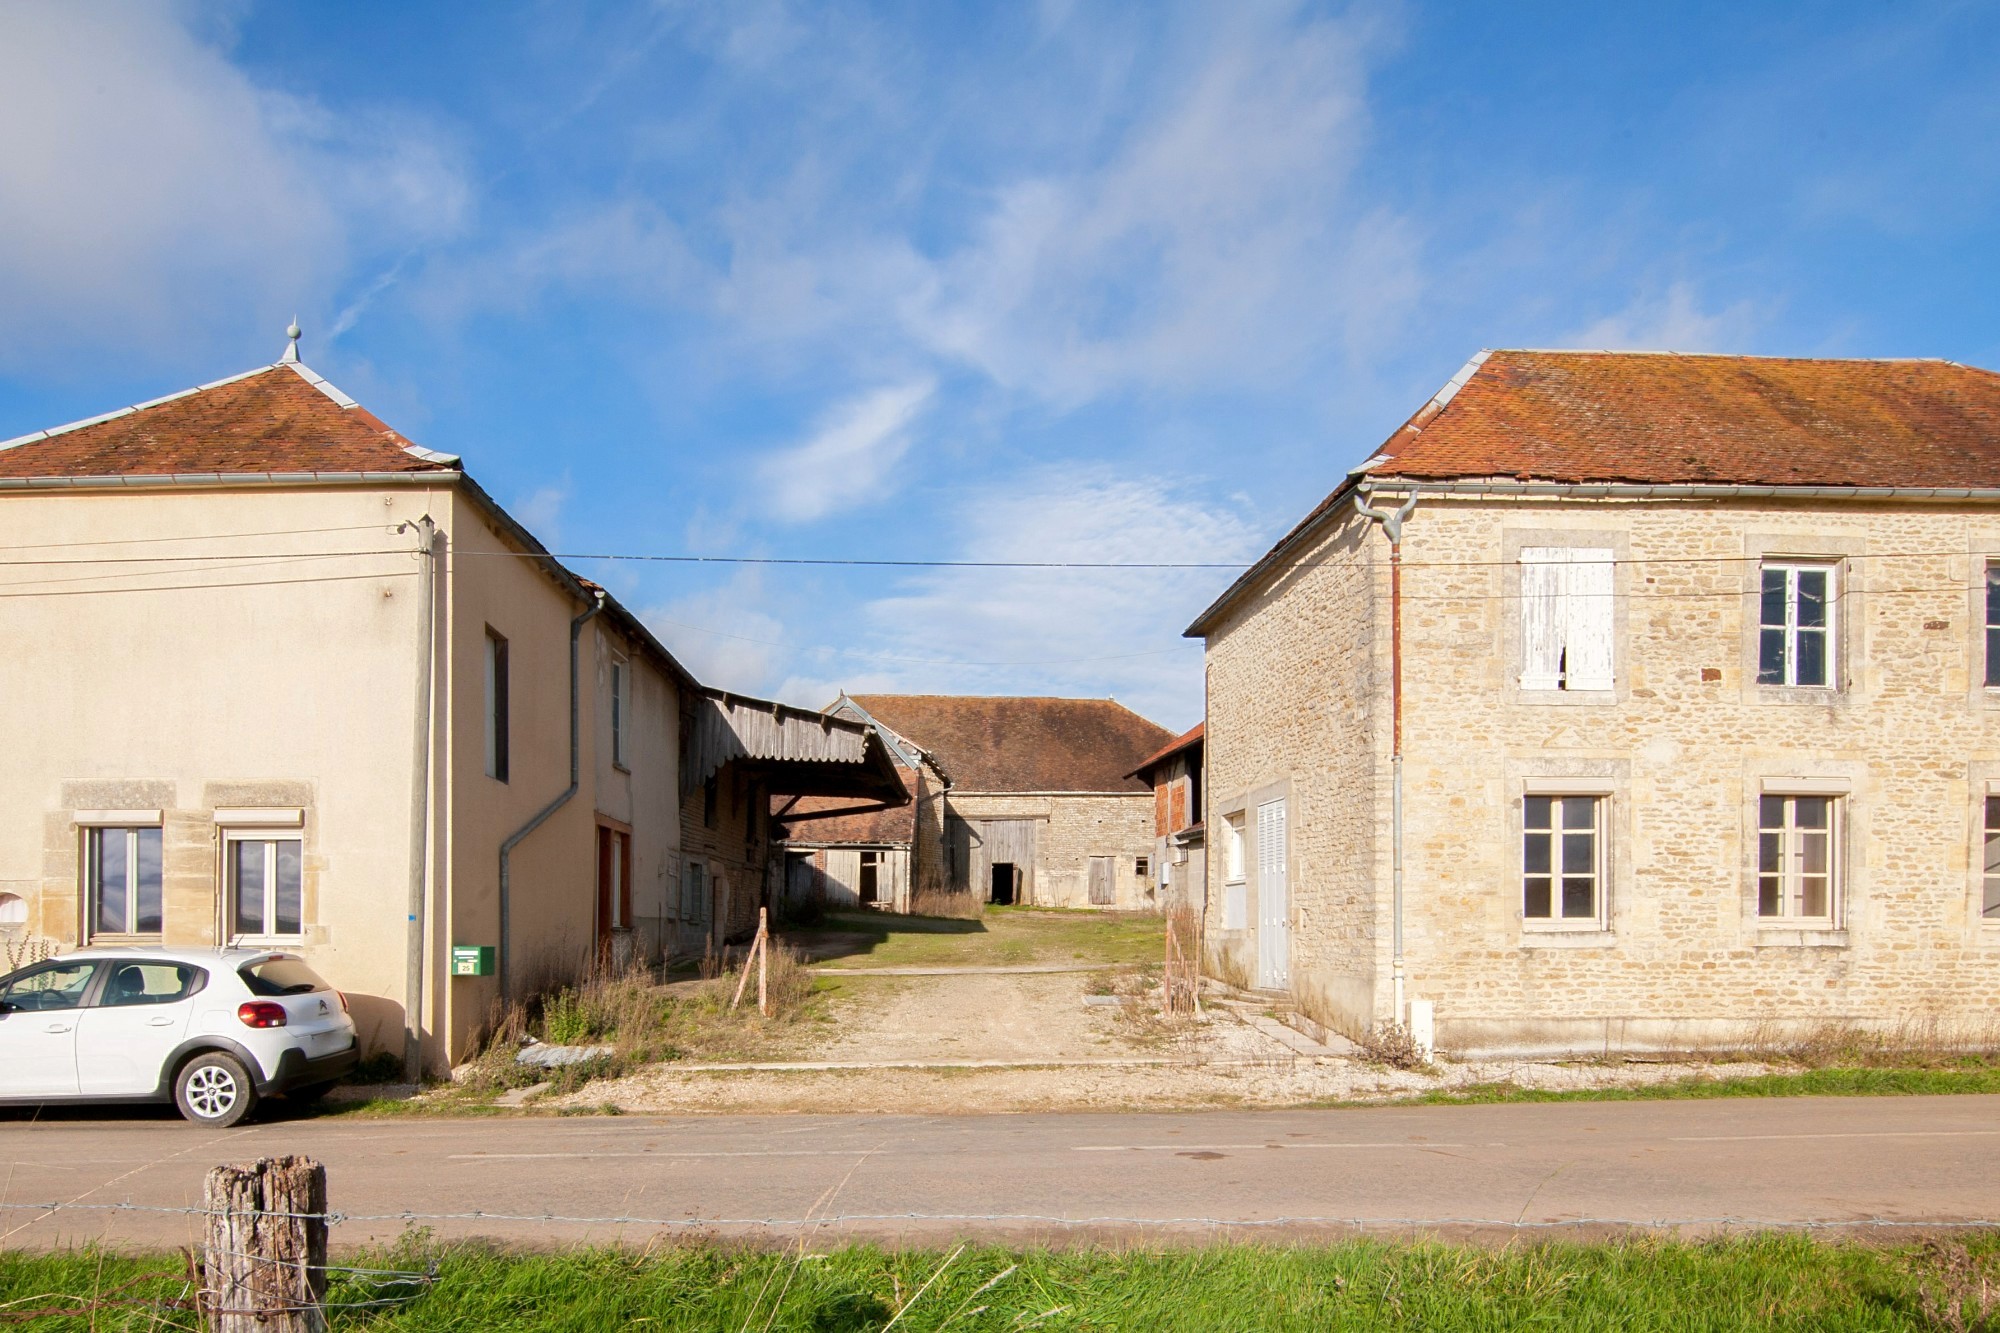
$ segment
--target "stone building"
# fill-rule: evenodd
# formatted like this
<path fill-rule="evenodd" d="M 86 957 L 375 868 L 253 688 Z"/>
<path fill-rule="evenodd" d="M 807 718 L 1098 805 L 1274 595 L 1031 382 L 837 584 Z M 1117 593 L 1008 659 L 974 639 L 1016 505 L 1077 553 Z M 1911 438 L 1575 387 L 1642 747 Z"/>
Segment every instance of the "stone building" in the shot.
<path fill-rule="evenodd" d="M 876 875 L 885 876 L 907 907 L 929 895 L 971 895 L 983 902 L 1081 908 L 1151 909 L 1156 907 L 1150 786 L 1133 775 L 1137 765 L 1172 739 L 1171 733 L 1109 699 L 844 694 L 826 712 L 870 725 L 885 739 L 911 792 L 910 823 L 889 831 L 876 822 L 858 831 L 795 822 L 788 833 L 801 886 L 840 901 L 863 898 L 861 883 L 842 879 L 867 867 L 859 858 L 877 852 Z M 878 877 L 876 905 L 884 903 Z"/>
<path fill-rule="evenodd" d="M 1187 631 L 1206 640 L 1210 966 L 1244 983 L 1292 993 L 1307 1010 L 1349 1033 L 1433 1011 L 1439 1045 L 1465 1051 L 1564 1051 L 1730 1045 L 1834 1023 L 1876 1029 L 1985 1027 L 2000 990 L 2000 374 L 1943 362 L 1496 351 L 1474 359 Z"/>
<path fill-rule="evenodd" d="M 1151 867 L 1156 898 L 1164 905 L 1186 905 L 1202 911 L 1206 901 L 1206 860 L 1202 797 L 1205 724 L 1198 724 L 1137 767 L 1133 775 L 1153 786 L 1155 841 Z"/>

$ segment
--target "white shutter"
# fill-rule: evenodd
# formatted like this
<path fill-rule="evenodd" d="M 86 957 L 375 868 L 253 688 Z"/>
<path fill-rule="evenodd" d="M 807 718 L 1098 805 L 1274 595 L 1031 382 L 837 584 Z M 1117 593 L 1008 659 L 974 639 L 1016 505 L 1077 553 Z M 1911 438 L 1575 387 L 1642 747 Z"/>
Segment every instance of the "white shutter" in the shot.
<path fill-rule="evenodd" d="M 1286 805 L 1281 801 L 1275 801 L 1259 807 L 1257 822 L 1258 852 L 1258 874 L 1261 897 L 1270 898 L 1264 891 L 1265 886 L 1284 887 L 1286 871 Z"/>
<path fill-rule="evenodd" d="M 1567 548 L 1523 548 L 1520 553 L 1521 589 L 1522 667 L 1519 686 L 1524 690 L 1553 690 L 1561 688 L 1562 616 L 1562 588 L 1567 559 Z"/>
<path fill-rule="evenodd" d="M 1611 690 L 1614 686 L 1614 642 L 1613 551 L 1606 549 L 1574 548 L 1568 552 L 1569 563 L 1564 569 L 1562 641 L 1566 668 L 1565 688 L 1572 690 Z"/>

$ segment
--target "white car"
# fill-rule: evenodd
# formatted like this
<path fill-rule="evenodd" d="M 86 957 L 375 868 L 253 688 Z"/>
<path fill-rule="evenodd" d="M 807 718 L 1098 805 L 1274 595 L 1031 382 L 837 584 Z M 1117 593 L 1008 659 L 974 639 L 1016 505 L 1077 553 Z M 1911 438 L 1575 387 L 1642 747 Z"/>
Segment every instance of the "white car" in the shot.
<path fill-rule="evenodd" d="M 0 975 L 0 1104 L 76 1102 L 174 1102 L 188 1120 L 214 1128 L 233 1125 L 248 1115 L 262 1097 L 281 1093 L 306 1100 L 323 1092 L 358 1062 L 355 1030 L 345 999 L 295 954 L 267 950 L 213 949 L 93 948 Z"/>

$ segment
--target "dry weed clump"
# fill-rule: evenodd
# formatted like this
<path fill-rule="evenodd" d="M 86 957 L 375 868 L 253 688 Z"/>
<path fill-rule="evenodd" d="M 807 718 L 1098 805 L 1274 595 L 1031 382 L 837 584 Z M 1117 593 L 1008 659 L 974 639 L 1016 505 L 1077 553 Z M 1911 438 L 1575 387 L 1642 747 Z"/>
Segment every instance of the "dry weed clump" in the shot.
<path fill-rule="evenodd" d="M 1993 1279 L 1991 1256 L 1976 1259 L 1963 1243 L 1953 1240 L 1932 1237 L 1922 1242 L 1906 1262 L 1917 1285 L 1919 1307 L 1927 1327 L 1952 1333 L 1989 1333 L 1996 1328 L 1995 1312 L 2000 1309 L 2000 1284 Z"/>
<path fill-rule="evenodd" d="M 1765 1030 L 1750 1042 L 1752 1054 L 1806 1069 L 1987 1067 L 2000 1060 L 2000 1030 L 1986 1024 L 1953 1023 L 1934 1017 L 1917 1017 L 1886 1028 L 1863 1027 L 1839 1021 L 1822 1021 L 1804 1029 Z"/>
<path fill-rule="evenodd" d="M 1416 1042 L 1409 1028 L 1399 1022 L 1387 1022 L 1377 1026 L 1356 1040 L 1367 1060 L 1400 1070 L 1417 1071 L 1429 1068 L 1430 1062 L 1425 1052 Z"/>
<path fill-rule="evenodd" d="M 983 898 L 971 891 L 955 892 L 929 886 L 917 890 L 910 899 L 909 915 L 974 920 L 982 918 L 984 905 Z"/>
<path fill-rule="evenodd" d="M 683 1059 L 741 1059 L 767 1053 L 812 1008 L 814 976 L 792 949 L 773 943 L 769 952 L 765 985 L 772 1013 L 767 1017 L 757 1009 L 753 975 L 741 1006 L 732 1006 L 742 972 L 725 970 L 713 956 L 701 980 L 663 985 L 643 966 L 618 971 L 603 969 L 497 1012 L 489 1026 L 493 1035 L 462 1081 L 471 1092 L 494 1092 L 548 1082 L 551 1095 L 572 1092 L 594 1080 L 617 1077 L 645 1065 Z M 517 1056 L 530 1039 L 557 1046 L 605 1045 L 610 1052 L 555 1069 L 521 1064 Z"/>

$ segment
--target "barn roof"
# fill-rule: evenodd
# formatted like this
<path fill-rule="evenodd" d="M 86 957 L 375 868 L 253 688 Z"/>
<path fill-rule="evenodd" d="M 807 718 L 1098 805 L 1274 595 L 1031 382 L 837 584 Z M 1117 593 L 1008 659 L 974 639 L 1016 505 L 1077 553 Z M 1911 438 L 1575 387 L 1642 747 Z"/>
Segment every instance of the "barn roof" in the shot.
<path fill-rule="evenodd" d="M 852 797 L 808 796 L 793 800 L 773 799 L 774 814 L 782 810 L 787 839 L 794 844 L 908 845 L 915 841 L 918 803 L 926 797 L 926 781 L 921 769 L 914 770 L 897 765 L 893 770 L 903 789 L 903 799 L 892 808 L 806 819 L 796 817 L 831 810 L 854 809 L 857 803 Z"/>
<path fill-rule="evenodd" d="M 1131 774 L 1140 762 L 1174 738 L 1170 732 L 1112 700 L 1010 696 L 872 695 L 848 696 L 868 716 L 934 757 L 957 790 L 983 792 L 1120 792 L 1149 790 Z"/>

